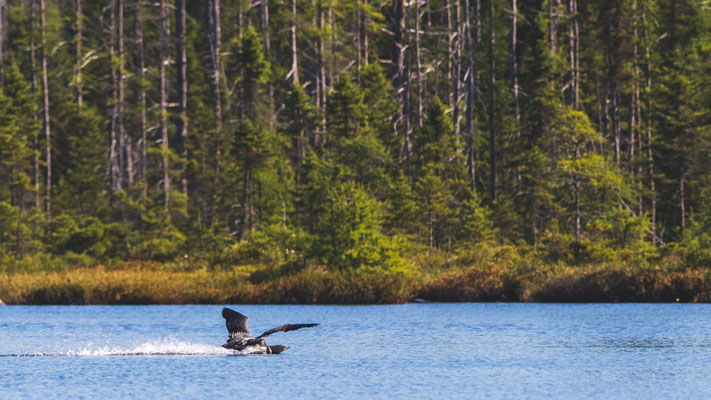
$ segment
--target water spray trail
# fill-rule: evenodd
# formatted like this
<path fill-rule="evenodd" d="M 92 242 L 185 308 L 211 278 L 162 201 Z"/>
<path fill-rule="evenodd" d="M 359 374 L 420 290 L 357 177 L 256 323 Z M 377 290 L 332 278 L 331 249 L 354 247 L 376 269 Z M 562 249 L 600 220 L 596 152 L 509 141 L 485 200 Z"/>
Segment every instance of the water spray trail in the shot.
<path fill-rule="evenodd" d="M 210 345 L 195 343 L 183 342 L 173 338 L 163 338 L 145 342 L 132 348 L 114 347 L 105 346 L 96 348 L 91 346 L 75 350 L 71 348 L 68 352 L 50 353 L 32 353 L 0 354 L 0 357 L 42 357 L 65 356 L 86 356 L 90 357 L 113 356 L 140 356 L 163 355 L 242 355 L 240 352 Z"/>

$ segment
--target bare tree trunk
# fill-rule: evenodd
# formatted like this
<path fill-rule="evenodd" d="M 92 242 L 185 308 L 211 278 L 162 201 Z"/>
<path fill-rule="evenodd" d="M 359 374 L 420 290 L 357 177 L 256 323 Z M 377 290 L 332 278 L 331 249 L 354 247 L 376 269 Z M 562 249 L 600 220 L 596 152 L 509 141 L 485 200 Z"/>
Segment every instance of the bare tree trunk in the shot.
<path fill-rule="evenodd" d="M 603 105 L 603 119 L 602 130 L 604 138 L 609 139 L 611 136 L 612 128 L 611 130 L 610 105 L 611 104 L 610 97 L 610 87 L 609 81 L 605 80 L 603 83 L 605 86 L 604 96 L 602 97 Z M 600 147 L 604 150 L 606 146 L 604 145 Z M 604 155 L 604 151 L 601 151 L 601 155 Z"/>
<path fill-rule="evenodd" d="M 125 82 L 126 78 L 124 74 L 126 66 L 126 57 L 124 49 L 124 2 L 121 0 L 119 7 L 119 56 L 120 62 L 119 85 L 119 96 L 120 112 L 119 116 L 120 120 L 120 131 L 123 138 L 123 151 L 125 155 L 124 163 L 125 171 L 125 181 L 127 187 L 132 187 L 134 183 L 133 156 L 133 137 L 126 132 L 124 120 L 125 114 Z"/>
<path fill-rule="evenodd" d="M 292 84 L 295 86 L 299 84 L 298 63 L 297 53 L 298 53 L 296 38 L 296 20 L 297 16 L 296 7 L 296 0 L 291 0 L 292 15 L 291 22 L 290 34 L 292 55 L 292 62 L 290 74 L 292 79 Z"/>
<path fill-rule="evenodd" d="M 407 32 L 407 45 L 403 48 L 407 50 L 407 58 L 404 66 L 405 70 L 404 75 L 405 83 L 404 81 L 403 102 L 403 116 L 404 140 L 403 144 L 404 150 L 405 160 L 409 162 L 412 150 L 411 138 L 410 115 L 410 103 L 411 67 L 411 61 L 412 49 L 410 49 L 410 43 L 411 39 L 409 31 L 409 27 L 412 25 L 410 20 L 411 14 L 409 9 L 403 9 L 404 14 L 408 16 L 406 25 L 404 31 Z"/>
<path fill-rule="evenodd" d="M 126 183 L 127 187 L 132 187 L 134 183 L 134 178 L 135 176 L 133 168 L 134 164 L 133 159 L 133 140 L 131 136 L 127 134 L 125 134 L 124 144 L 125 148 L 125 153 Z"/>
<path fill-rule="evenodd" d="M 0 85 L 2 85 L 4 77 L 4 64 L 6 49 L 5 50 L 6 42 L 6 32 L 7 28 L 5 25 L 5 14 L 7 13 L 6 8 L 6 0 L 0 0 Z"/>
<path fill-rule="evenodd" d="M 75 10 L 76 14 L 76 42 L 75 47 L 76 67 L 75 74 L 76 96 L 77 105 L 81 109 L 83 105 L 83 85 L 81 72 L 82 58 L 82 48 L 83 34 L 82 30 L 83 26 L 83 19 L 82 0 L 76 0 Z"/>
<path fill-rule="evenodd" d="M 557 32 L 559 20 L 558 11 L 558 5 L 560 4 L 560 0 L 548 0 L 549 11 L 550 25 L 549 34 L 549 38 L 551 53 L 553 56 L 557 50 Z"/>
<path fill-rule="evenodd" d="M 679 204 L 680 210 L 681 230 L 682 235 L 685 230 L 686 226 L 685 205 L 685 174 L 682 166 L 682 171 L 680 175 L 679 182 L 679 189 L 680 197 Z"/>
<path fill-rule="evenodd" d="M 188 84 L 187 71 L 186 42 L 186 17 L 185 4 L 186 0 L 176 0 L 176 48 L 177 58 L 176 62 L 177 76 L 178 102 L 177 117 L 176 121 L 177 139 L 176 146 L 183 165 L 183 171 L 181 181 L 181 189 L 183 194 L 187 199 L 188 193 L 188 184 L 185 169 L 187 166 L 187 152 L 186 143 L 188 132 L 187 109 Z"/>
<path fill-rule="evenodd" d="M 516 133 L 518 139 L 521 135 L 520 118 L 521 120 L 520 112 L 519 89 L 519 84 L 518 77 L 519 73 L 518 69 L 517 52 L 517 35 L 518 15 L 517 0 L 512 0 L 512 11 L 511 34 L 511 51 L 512 81 L 512 89 L 514 97 L 514 110 L 516 125 Z"/>
<path fill-rule="evenodd" d="M 635 112 L 636 106 L 635 99 L 635 95 L 634 93 L 630 95 L 629 112 L 629 126 L 628 149 L 628 156 L 630 176 L 631 183 L 634 187 L 636 185 L 635 166 L 636 135 L 637 131 L 637 124 Z"/>
<path fill-rule="evenodd" d="M 333 0 L 329 0 L 329 25 L 331 29 L 331 68 L 329 72 L 330 76 L 329 80 L 332 86 L 338 74 L 337 44 L 337 26 L 335 25 L 333 5 Z"/>
<path fill-rule="evenodd" d="M 0 31 L 1 33 L 0 38 L 2 50 L 0 52 L 0 57 L 3 61 L 8 59 L 9 43 L 8 36 L 9 22 L 8 24 L 9 16 L 9 8 L 7 4 L 7 0 L 0 0 L 0 3 L 4 3 L 4 8 L 2 13 L 0 16 L 2 20 L 0 23 L 3 27 Z"/>
<path fill-rule="evenodd" d="M 31 90 L 33 95 L 36 95 L 38 89 L 36 51 L 35 33 L 36 21 L 36 4 L 35 0 L 29 0 L 30 6 L 30 33 L 29 37 L 30 45 L 30 56 L 31 80 Z M 35 155 L 33 158 L 33 172 L 34 202 L 37 213 L 41 212 L 40 189 L 40 167 L 39 163 L 41 152 L 39 141 L 38 132 L 34 132 L 33 137 L 33 148 L 35 151 Z M 38 112 L 35 112 L 33 119 L 39 119 Z M 35 236 L 34 223 L 33 225 L 33 239 Z"/>
<path fill-rule="evenodd" d="M 634 117 L 634 134 L 636 135 L 637 149 L 637 156 L 641 158 L 643 149 L 642 136 L 642 121 L 641 104 L 639 60 L 639 51 L 638 47 L 639 41 L 638 22 L 639 14 L 637 4 L 637 0 L 634 0 L 633 5 L 633 59 L 634 91 L 633 108 L 631 111 Z M 643 170 L 642 163 L 637 162 L 637 169 L 632 173 L 636 175 L 635 183 L 638 187 L 638 215 L 642 217 L 644 209 L 643 196 L 641 188 L 643 179 Z M 631 163 L 634 168 L 634 160 Z"/>
<path fill-rule="evenodd" d="M 167 0 L 161 0 L 160 5 L 160 62 L 159 66 L 160 88 L 160 124 L 162 147 L 164 201 L 165 209 L 169 208 L 171 186 L 169 168 L 169 159 L 167 105 L 168 98 L 167 87 L 167 67 L 169 63 L 169 52 L 168 48 L 169 28 L 168 7 Z"/>
<path fill-rule="evenodd" d="M 50 123 L 50 116 L 49 93 L 48 80 L 46 38 L 46 17 L 45 0 L 40 0 L 40 24 L 41 46 L 41 57 L 43 89 L 43 103 L 44 131 L 46 143 L 46 184 L 45 188 L 46 194 L 45 203 L 45 207 L 47 222 L 51 223 L 51 200 L 52 178 L 52 150 Z"/>
<path fill-rule="evenodd" d="M 495 95 L 496 85 L 495 62 L 495 56 L 494 52 L 495 44 L 495 32 L 494 9 L 494 3 L 490 0 L 489 15 L 489 27 L 490 31 L 489 52 L 489 58 L 490 78 L 489 83 L 490 87 L 489 94 L 489 109 L 490 151 L 490 193 L 491 201 L 494 202 L 497 200 L 497 167 L 496 144 L 495 119 Z"/>
<path fill-rule="evenodd" d="M 446 10 L 447 26 L 447 61 L 446 80 L 451 83 L 454 75 L 453 69 L 454 64 L 453 59 L 454 53 L 454 36 L 452 30 L 452 6 L 450 2 L 452 0 L 446 0 L 445 6 Z M 449 90 L 448 94 L 449 96 L 449 100 L 448 104 L 452 105 L 454 102 L 453 90 Z"/>
<path fill-rule="evenodd" d="M 112 108 L 110 128 L 109 170 L 110 192 L 113 195 L 121 189 L 121 163 L 119 159 L 122 150 L 119 144 L 118 123 L 118 116 L 119 112 L 118 107 L 118 85 L 117 70 L 111 67 L 112 97 Z M 110 1 L 110 31 L 108 49 L 109 47 L 109 57 L 113 66 L 115 56 L 115 47 L 116 25 L 115 4 L 116 0 Z"/>
<path fill-rule="evenodd" d="M 355 45 L 356 49 L 356 72 L 355 77 L 357 82 L 360 82 L 360 76 L 361 54 L 361 25 L 360 4 L 360 0 L 355 0 L 355 19 L 356 29 L 354 40 Z"/>
<path fill-rule="evenodd" d="M 146 100 L 145 85 L 146 77 L 145 56 L 143 36 L 143 15 L 142 11 L 143 7 L 141 1 L 138 1 L 136 5 L 136 43 L 139 55 L 139 75 L 140 83 L 138 86 L 138 94 L 140 106 L 140 118 L 141 144 L 139 172 L 139 180 L 143 183 L 142 194 L 144 198 L 147 196 L 147 132 L 146 109 Z"/>
<path fill-rule="evenodd" d="M 570 20 L 568 24 L 569 54 L 570 78 L 569 84 L 570 88 L 570 107 L 577 110 L 578 102 L 578 93 L 577 66 L 577 44 L 578 40 L 577 33 L 577 19 L 576 0 L 568 0 L 568 12 Z"/>
<path fill-rule="evenodd" d="M 517 50 L 517 35 L 518 13 L 517 0 L 512 0 L 512 10 L 511 33 L 511 62 L 512 84 L 512 90 L 514 98 L 514 113 L 516 128 L 516 137 L 518 145 L 520 145 L 521 133 L 521 118 L 520 111 L 518 71 Z M 516 181 L 518 184 L 521 180 L 520 170 L 516 167 Z"/>
<path fill-rule="evenodd" d="M 270 48 L 269 22 L 269 11 L 268 4 L 267 0 L 262 0 L 262 4 L 261 9 L 262 13 L 261 17 L 263 42 L 264 44 L 264 50 L 265 56 L 269 54 Z"/>
<path fill-rule="evenodd" d="M 454 86 L 453 90 L 454 94 L 453 109 L 453 134 L 458 137 L 460 130 L 460 104 L 461 98 L 460 94 L 461 78 L 461 36 L 460 20 L 461 16 L 460 9 L 460 0 L 454 0 L 455 13 L 454 18 L 454 49 L 453 82 Z"/>
<path fill-rule="evenodd" d="M 220 161 L 222 157 L 223 133 L 222 111 L 220 87 L 220 52 L 221 36 L 220 5 L 219 0 L 209 0 L 207 13 L 208 17 L 208 31 L 212 70 L 210 74 L 214 93 L 216 130 L 217 135 L 216 154 L 217 168 L 220 169 Z"/>
<path fill-rule="evenodd" d="M 127 136 L 124 123 L 124 103 L 125 97 L 124 74 L 125 57 L 124 50 L 124 0 L 117 0 L 117 34 L 118 44 L 117 48 L 118 52 L 117 77 L 117 93 L 118 97 L 117 106 L 117 130 L 119 137 L 119 149 L 120 171 L 122 183 L 123 187 L 129 186 L 132 181 L 132 169 L 130 161 L 130 154 Z"/>
<path fill-rule="evenodd" d="M 112 4 L 112 20 L 111 24 L 112 30 L 111 36 L 112 44 L 112 66 L 118 59 L 119 61 L 112 75 L 114 87 L 114 108 L 115 112 L 114 117 L 114 132 L 117 144 L 116 150 L 117 160 L 116 182 L 119 190 L 124 187 L 124 171 L 125 167 L 124 156 L 124 135 L 122 115 L 122 73 L 120 63 L 122 49 L 118 49 L 118 53 L 115 60 L 113 54 L 114 47 L 120 40 L 116 31 L 121 31 L 122 27 L 116 28 L 122 24 L 118 23 L 119 17 L 119 13 L 118 8 L 122 7 L 122 0 L 115 0 Z"/>
<path fill-rule="evenodd" d="M 630 97 L 629 144 L 629 160 L 631 180 L 632 185 L 636 186 L 637 180 L 635 164 L 636 139 L 638 134 L 640 121 L 638 118 L 639 101 L 640 97 L 639 84 L 638 52 L 637 7 L 637 1 L 634 0 L 632 8 L 633 38 L 633 63 L 632 68 L 633 76 L 634 92 Z M 641 195 L 640 194 L 638 206 L 638 215 L 642 215 Z"/>
<path fill-rule="evenodd" d="M 394 35 L 392 52 L 393 64 L 395 67 L 394 85 L 397 91 L 400 91 L 404 83 L 404 54 L 406 47 L 404 40 L 405 28 L 405 4 L 404 0 L 393 0 L 393 31 Z M 403 96 L 400 96 L 401 109 L 402 107 Z M 399 113 L 402 114 L 402 109 Z"/>
<path fill-rule="evenodd" d="M 269 9 L 268 0 L 262 0 L 262 34 L 264 41 L 264 54 L 265 58 L 269 58 L 270 50 L 271 46 L 270 41 Z M 272 109 L 275 101 L 275 95 L 274 86 L 270 83 L 267 84 L 267 89 L 269 96 L 269 107 Z M 276 118 L 274 113 L 270 113 L 269 124 L 269 129 L 273 131 L 276 125 Z M 229 102 L 229 95 L 226 100 Z M 227 110 L 231 110 L 230 106 Z"/>
<path fill-rule="evenodd" d="M 238 9 L 237 26 L 237 37 L 242 39 L 243 23 L 244 14 L 243 9 L 243 0 L 238 0 L 237 5 Z"/>
<path fill-rule="evenodd" d="M 469 16 L 469 0 L 465 0 L 463 16 L 464 22 L 464 30 L 465 48 L 468 65 L 466 73 L 467 77 L 466 81 L 467 87 L 466 122 L 467 137 L 466 142 L 467 164 L 467 169 L 469 180 L 469 185 L 472 190 L 475 190 L 476 174 L 473 137 L 474 135 L 474 120 L 473 104 L 475 93 L 474 81 L 475 69 L 474 58 L 471 41 L 471 28 Z"/>
<path fill-rule="evenodd" d="M 577 2 L 577 0 L 572 0 L 573 10 L 573 32 L 575 39 L 574 57 L 575 61 L 574 66 L 574 80 L 575 84 L 574 91 L 574 100 L 576 108 L 577 108 L 580 101 L 580 44 L 579 21 Z"/>
<path fill-rule="evenodd" d="M 574 187 L 575 209 L 575 240 L 578 244 L 581 239 L 581 215 L 580 198 L 581 184 L 576 174 L 574 182 Z"/>
<path fill-rule="evenodd" d="M 472 11 L 473 15 L 470 16 L 474 22 L 474 39 L 476 44 L 478 45 L 481 39 L 481 0 L 468 0 L 470 1 L 470 8 L 471 6 L 471 1 L 475 3 Z M 469 24 L 471 31 L 471 20 Z"/>
<path fill-rule="evenodd" d="M 317 26 L 317 39 L 315 48 L 315 69 L 313 72 L 313 76 L 315 80 L 315 85 L 314 90 L 316 111 L 321 112 L 321 71 L 323 59 L 322 56 L 322 23 L 321 19 L 322 7 L 321 0 L 311 0 L 312 6 L 316 9 L 313 20 L 313 25 Z M 320 130 L 318 126 L 317 126 L 314 132 L 310 135 L 311 145 L 315 141 Z"/>
<path fill-rule="evenodd" d="M 369 65 L 369 52 L 368 29 L 368 19 L 367 15 L 368 5 L 368 0 L 363 0 L 364 4 L 365 11 L 362 22 L 363 38 L 363 47 L 364 65 Z"/>
<path fill-rule="evenodd" d="M 612 96 L 613 116 L 612 115 L 613 121 L 614 140 L 615 150 L 615 158 L 618 165 L 622 164 L 621 163 L 621 141 L 620 106 L 620 83 L 621 82 L 617 81 L 613 84 L 615 85 Z"/>
<path fill-rule="evenodd" d="M 244 166 L 245 175 L 243 183 L 242 215 L 238 233 L 238 240 L 242 239 L 248 229 L 250 233 L 254 231 L 254 218 L 252 189 L 251 168 L 251 163 L 248 156 L 245 161 L 245 168 Z"/>
<path fill-rule="evenodd" d="M 654 163 L 652 145 L 652 124 L 651 115 L 652 101 L 651 96 L 647 94 L 646 99 L 646 125 L 647 167 L 648 171 L 651 202 L 650 208 L 651 216 L 651 226 L 653 243 L 657 243 L 656 228 L 656 193 L 654 173 Z M 647 93 L 652 92 L 651 58 L 649 44 L 649 30 L 646 18 L 646 10 L 642 8 L 642 23 L 644 27 L 645 46 Z"/>
<path fill-rule="evenodd" d="M 405 52 L 408 46 L 405 44 L 406 22 L 405 0 L 393 0 L 393 25 L 394 38 L 392 51 L 393 63 L 395 69 L 394 86 L 399 94 L 399 121 L 402 125 L 404 134 L 403 147 L 403 151 L 406 159 L 409 159 L 410 149 L 408 112 L 409 104 L 409 80 L 406 76 L 405 65 Z"/>
<path fill-rule="evenodd" d="M 326 123 L 325 111 L 326 107 L 326 94 L 327 90 L 326 79 L 325 54 L 325 41 L 323 37 L 325 25 L 325 11 L 323 7 L 323 0 L 318 0 L 318 18 L 319 40 L 318 45 L 319 81 L 320 85 L 319 96 L 317 100 L 319 107 L 318 109 L 321 115 L 321 126 L 319 130 L 321 132 Z"/>
<path fill-rule="evenodd" d="M 580 43 L 579 20 L 577 1 L 579 0 L 572 0 L 573 6 L 573 11 L 574 15 L 573 26 L 575 41 L 575 46 L 574 53 L 575 59 L 574 70 L 575 90 L 574 94 L 575 102 L 576 107 L 578 107 L 580 102 Z"/>
<path fill-rule="evenodd" d="M 420 128 L 423 126 L 423 93 L 422 70 L 421 60 L 420 39 L 420 2 L 416 0 L 414 13 L 415 19 L 415 49 L 417 86 L 417 121 Z"/>

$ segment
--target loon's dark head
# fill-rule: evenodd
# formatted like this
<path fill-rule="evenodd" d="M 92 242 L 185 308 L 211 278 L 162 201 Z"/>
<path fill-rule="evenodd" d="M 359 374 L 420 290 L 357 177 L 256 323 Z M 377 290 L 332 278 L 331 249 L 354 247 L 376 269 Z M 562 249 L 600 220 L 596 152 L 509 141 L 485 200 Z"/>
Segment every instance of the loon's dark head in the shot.
<path fill-rule="evenodd" d="M 276 345 L 272 346 L 268 346 L 268 350 L 267 354 L 279 354 L 284 351 L 290 348 L 290 346 Z"/>

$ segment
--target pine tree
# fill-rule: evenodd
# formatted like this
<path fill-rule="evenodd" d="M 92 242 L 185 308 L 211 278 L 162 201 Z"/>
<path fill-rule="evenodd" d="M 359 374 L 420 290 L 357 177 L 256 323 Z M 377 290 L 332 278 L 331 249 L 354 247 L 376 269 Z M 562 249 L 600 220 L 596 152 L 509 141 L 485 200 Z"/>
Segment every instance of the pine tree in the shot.
<path fill-rule="evenodd" d="M 263 56 L 262 44 L 256 31 L 250 27 L 243 33 L 236 57 L 238 61 L 240 90 L 242 94 L 241 108 L 242 120 L 236 132 L 232 151 L 239 158 L 242 177 L 241 210 L 238 225 L 238 239 L 242 238 L 245 234 L 253 232 L 256 226 L 257 220 L 254 189 L 254 173 L 270 152 L 270 139 L 274 136 L 268 131 L 269 121 L 268 110 L 266 106 L 266 94 L 267 72 L 270 66 Z"/>
<path fill-rule="evenodd" d="M 342 138 L 355 137 L 365 132 L 366 121 L 365 108 L 363 101 L 363 95 L 350 74 L 343 73 L 334 87 L 333 93 L 328 97 L 327 116 L 327 130 L 329 134 L 337 138 Z"/>
<path fill-rule="evenodd" d="M 26 243 L 29 239 L 27 222 L 31 205 L 28 194 L 32 192 L 31 178 L 32 162 L 35 156 L 32 146 L 32 138 L 40 129 L 39 121 L 34 118 L 37 109 L 34 96 L 31 92 L 29 83 L 25 81 L 14 62 L 4 67 L 3 85 L 0 89 L 0 161 L 0 217 L 3 227 L 0 231 L 0 254 L 8 252 L 18 258 L 22 258 L 27 247 Z"/>

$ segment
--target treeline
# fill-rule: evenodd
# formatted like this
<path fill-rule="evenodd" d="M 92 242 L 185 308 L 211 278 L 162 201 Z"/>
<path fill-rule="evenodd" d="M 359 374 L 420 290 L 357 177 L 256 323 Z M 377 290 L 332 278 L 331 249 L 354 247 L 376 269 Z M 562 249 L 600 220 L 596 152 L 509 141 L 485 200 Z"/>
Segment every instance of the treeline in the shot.
<path fill-rule="evenodd" d="M 537 0 L 290 0 L 274 1 L 0 0 L 0 266 L 24 271 L 54 259 L 83 265 L 110 260 L 152 260 L 199 259 L 212 265 L 267 265 L 264 276 L 283 276 L 317 264 L 336 269 L 427 273 L 429 267 L 446 265 L 448 257 L 468 258 L 485 248 L 517 253 L 522 261 L 575 264 L 612 263 L 631 267 L 663 263 L 699 268 L 711 264 L 711 95 L 711 13 L 705 3 L 691 0 Z"/>

